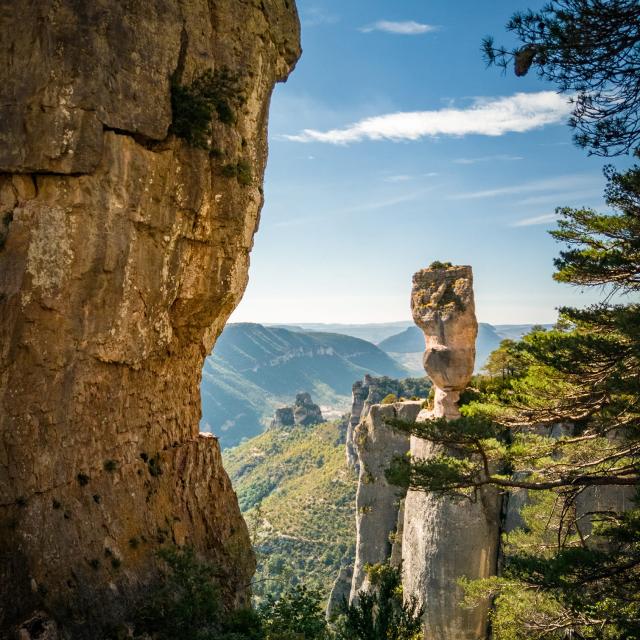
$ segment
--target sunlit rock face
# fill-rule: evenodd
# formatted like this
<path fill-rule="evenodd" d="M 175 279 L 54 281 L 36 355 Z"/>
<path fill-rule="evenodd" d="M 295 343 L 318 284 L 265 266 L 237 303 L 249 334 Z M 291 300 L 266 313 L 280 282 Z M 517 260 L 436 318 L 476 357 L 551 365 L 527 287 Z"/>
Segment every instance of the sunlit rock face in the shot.
<path fill-rule="evenodd" d="M 394 430 L 386 422 L 390 419 L 398 419 L 409 422 L 416 420 L 422 403 L 414 401 L 372 406 L 354 431 L 354 441 L 358 457 L 359 479 L 356 500 L 356 554 L 350 596 L 351 601 L 357 597 L 358 592 L 368 588 L 366 566 L 386 562 L 391 554 L 393 537 L 396 532 L 400 502 L 404 492 L 387 481 L 385 474 L 396 456 L 403 456 L 409 451 L 409 439 L 406 434 Z"/>
<path fill-rule="evenodd" d="M 268 106 L 274 82 L 285 79 L 300 53 L 298 20 L 293 0 L 153 0 L 129 3 L 16 0 L 0 11 L 0 493 L 0 633 L 38 613 L 64 616 L 63 625 L 73 638 L 99 638 L 98 628 L 125 618 L 156 575 L 156 549 L 165 544 L 190 545 L 221 570 L 224 599 L 230 604 L 244 601 L 254 566 L 249 537 L 215 439 L 198 434 L 200 411 L 199 385 L 203 361 L 246 288 L 249 256 L 261 209 Z M 170 80 L 187 84 L 204 71 L 226 67 L 235 73 L 246 99 L 229 124 L 213 119 L 211 152 L 193 148 L 169 134 L 172 117 Z M 252 168 L 250 179 L 239 180 L 223 167 L 241 161 Z"/>
<path fill-rule="evenodd" d="M 404 503 L 404 523 L 402 535 L 403 585 L 405 597 L 415 596 L 425 610 L 425 636 L 433 640 L 482 640 L 486 638 L 489 606 L 488 601 L 471 610 L 460 607 L 464 594 L 457 581 L 462 577 L 473 579 L 494 575 L 497 569 L 500 522 L 500 498 L 493 489 L 479 491 L 474 501 L 444 498 L 434 493 L 409 490 Z M 438 418 L 456 419 L 460 415 L 457 403 L 473 372 L 477 329 L 471 266 L 455 266 L 447 268 L 426 269 L 414 274 L 411 305 L 415 322 L 424 331 L 426 348 L 424 359 L 425 369 L 435 386 L 434 409 L 421 411 L 417 421 Z M 412 436 L 409 451 L 414 459 L 428 459 L 443 453 L 443 448 Z"/>
<path fill-rule="evenodd" d="M 460 395 L 472 377 L 475 360 L 475 344 L 478 330 L 473 292 L 473 279 L 471 266 L 453 266 L 449 267 L 424 269 L 414 274 L 411 298 L 411 307 L 414 321 L 424 334 L 426 346 L 423 360 L 425 369 L 435 387 L 434 417 L 458 418 L 459 414 L 457 403 Z"/>

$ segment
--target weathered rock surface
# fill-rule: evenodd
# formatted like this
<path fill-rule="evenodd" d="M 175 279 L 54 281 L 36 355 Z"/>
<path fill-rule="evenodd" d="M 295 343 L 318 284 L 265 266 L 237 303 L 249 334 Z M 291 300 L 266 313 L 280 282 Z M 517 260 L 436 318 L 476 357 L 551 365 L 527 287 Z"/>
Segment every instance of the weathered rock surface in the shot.
<path fill-rule="evenodd" d="M 439 497 L 435 494 L 409 490 L 405 500 L 404 510 L 405 514 L 402 547 L 403 586 L 406 597 L 415 596 L 425 608 L 425 636 L 434 640 L 483 640 L 487 634 L 487 618 L 490 605 L 488 601 L 473 609 L 467 609 L 460 606 L 465 594 L 456 582 L 462 577 L 475 579 L 496 575 L 500 529 L 501 502 L 496 490 L 480 491 L 476 502 Z M 441 451 L 429 442 L 412 437 L 410 450 L 413 457 L 424 459 L 435 455 Z"/>
<path fill-rule="evenodd" d="M 472 610 L 460 607 L 464 594 L 456 582 L 462 577 L 477 579 L 496 574 L 500 528 L 501 501 L 496 491 L 492 489 L 478 491 L 477 501 L 457 500 L 410 489 L 405 500 L 402 546 L 403 586 L 406 597 L 415 596 L 425 610 L 425 636 L 433 640 L 481 640 L 486 638 L 489 606 L 488 600 Z M 465 266 L 422 270 L 414 275 L 411 303 L 414 319 L 425 335 L 426 349 L 424 359 L 425 368 L 436 389 L 433 411 L 421 411 L 417 421 L 444 417 L 450 419 L 459 417 L 458 399 L 473 374 L 477 328 L 473 293 L 471 268 Z M 411 456 L 415 459 L 428 459 L 442 453 L 442 448 L 412 436 L 410 446 Z"/>
<path fill-rule="evenodd" d="M 388 394 L 394 394 L 399 399 L 403 397 L 427 397 L 430 389 L 430 382 L 426 379 L 409 378 L 402 380 L 398 380 L 388 377 L 376 377 L 366 374 L 363 381 L 356 381 L 352 387 L 352 405 L 346 440 L 346 456 L 348 466 L 356 468 L 358 457 L 354 439 L 354 432 L 356 427 L 367 415 L 372 405 L 380 403 Z"/>
<path fill-rule="evenodd" d="M 271 429 L 281 429 L 296 426 L 310 426 L 322 423 L 324 420 L 320 407 L 314 403 L 309 392 L 297 393 L 295 402 L 292 407 L 283 407 L 276 410 L 274 417 L 270 425 Z"/>
<path fill-rule="evenodd" d="M 291 427 L 295 425 L 294 413 L 292 407 L 284 407 L 276 409 L 273 420 L 270 425 L 270 428 L 275 429 L 282 428 Z"/>
<path fill-rule="evenodd" d="M 409 437 L 392 429 L 386 424 L 385 419 L 396 418 L 408 421 L 415 420 L 421 408 L 421 401 L 415 401 L 383 405 L 373 405 L 355 431 L 354 436 L 358 454 L 359 466 L 359 480 L 356 498 L 356 553 L 350 597 L 351 601 L 357 597 L 358 592 L 368 588 L 365 565 L 383 563 L 391 556 L 392 538 L 396 531 L 400 501 L 403 496 L 399 488 L 388 483 L 384 474 L 395 457 L 405 455 L 409 449 Z"/>
<path fill-rule="evenodd" d="M 475 358 L 475 344 L 478 330 L 473 293 L 473 279 L 471 266 L 455 266 L 451 267 L 423 269 L 414 275 L 411 297 L 411 307 L 414 320 L 425 336 L 424 368 L 435 386 L 434 417 L 458 418 L 460 414 L 457 405 L 460 394 L 468 383 L 473 373 Z"/>
<path fill-rule="evenodd" d="M 305 392 L 297 394 L 295 403 L 293 408 L 294 422 L 296 425 L 309 426 L 322 423 L 324 421 L 320 407 L 316 404 L 313 401 L 310 394 Z"/>
<path fill-rule="evenodd" d="M 330 620 L 340 612 L 340 607 L 344 601 L 348 601 L 351 588 L 353 573 L 353 566 L 350 564 L 342 564 L 338 575 L 333 585 L 327 604 L 326 613 L 326 617 Z"/>
<path fill-rule="evenodd" d="M 39 610 L 57 615 L 76 638 L 100 638 L 100 626 L 123 618 L 154 577 L 156 548 L 165 543 L 188 544 L 221 568 L 226 602 L 243 601 L 254 565 L 249 538 L 214 438 L 198 435 L 199 385 L 203 361 L 246 287 L 249 253 L 261 209 L 268 106 L 274 82 L 285 79 L 299 55 L 299 28 L 293 0 L 153 0 L 130 3 L 16 0 L 0 9 L 0 422 L 0 633 Z M 237 74 L 247 99 L 231 126 L 213 120 L 213 155 L 167 135 L 171 121 L 170 77 L 186 84 L 205 70 L 227 67 Z M 252 167 L 250 185 L 224 174 L 221 167 L 242 160 Z"/>

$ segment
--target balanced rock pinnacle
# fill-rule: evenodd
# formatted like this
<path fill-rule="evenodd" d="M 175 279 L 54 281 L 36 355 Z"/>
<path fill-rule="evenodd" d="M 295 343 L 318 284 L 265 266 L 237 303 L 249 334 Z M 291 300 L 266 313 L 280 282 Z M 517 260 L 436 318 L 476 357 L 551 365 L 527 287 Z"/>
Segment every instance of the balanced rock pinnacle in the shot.
<path fill-rule="evenodd" d="M 475 345 L 478 329 L 475 311 L 472 270 L 470 266 L 450 266 L 439 264 L 417 272 L 413 278 L 411 305 L 414 321 L 424 333 L 426 346 L 424 357 L 424 368 L 435 386 L 435 395 L 433 417 L 459 418 L 458 402 L 460 394 L 465 388 L 473 373 L 475 358 Z"/>
<path fill-rule="evenodd" d="M 405 500 L 402 546 L 403 588 L 406 597 L 415 597 L 424 610 L 425 636 L 431 640 L 486 640 L 488 627 L 489 599 L 472 608 L 461 607 L 464 592 L 459 583 L 460 578 L 479 579 L 495 575 L 497 564 L 501 498 L 493 488 L 483 488 L 478 491 L 474 501 L 444 497 L 436 493 L 409 489 Z M 457 400 L 473 374 L 477 328 L 474 305 L 472 272 L 470 266 L 439 265 L 420 271 L 414 275 L 411 302 L 414 320 L 425 334 L 424 366 L 435 387 L 434 410 L 423 410 L 417 417 L 418 422 L 438 418 L 456 419 L 460 416 Z M 411 436 L 410 453 L 413 460 L 429 460 L 445 452 L 456 455 L 455 451 L 445 451 L 441 445 Z"/>

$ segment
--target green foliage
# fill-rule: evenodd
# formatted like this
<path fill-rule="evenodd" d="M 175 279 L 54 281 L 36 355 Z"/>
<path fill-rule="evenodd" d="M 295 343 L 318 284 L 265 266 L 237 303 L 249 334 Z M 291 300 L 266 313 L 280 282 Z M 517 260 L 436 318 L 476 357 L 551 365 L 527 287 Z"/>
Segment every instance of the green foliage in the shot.
<path fill-rule="evenodd" d="M 382 399 L 381 404 L 385 405 L 390 404 L 392 404 L 398 402 L 398 399 L 396 395 L 392 393 L 390 393 Z"/>
<path fill-rule="evenodd" d="M 116 471 L 118 467 L 118 465 L 116 461 L 112 459 L 109 459 L 105 461 L 103 466 L 104 470 L 110 473 Z"/>
<path fill-rule="evenodd" d="M 85 486 L 89 483 L 90 479 L 90 477 L 86 474 L 82 472 L 81 472 L 77 474 L 76 478 L 80 486 Z"/>
<path fill-rule="evenodd" d="M 447 269 L 452 267 L 453 266 L 451 262 L 446 262 L 434 261 L 429 265 L 429 269 Z"/>
<path fill-rule="evenodd" d="M 137 612 L 135 624 L 136 637 L 150 636 L 156 640 L 257 640 L 262 639 L 259 621 L 254 613 L 246 611 L 226 612 L 221 602 L 218 584 L 220 577 L 213 566 L 198 559 L 192 548 L 181 549 L 173 548 L 162 549 L 158 554 L 165 564 L 157 585 L 149 594 Z"/>
<path fill-rule="evenodd" d="M 519 44 L 511 50 L 495 46 L 492 38 L 486 38 L 483 45 L 486 61 L 506 69 L 512 62 L 517 76 L 525 75 L 534 67 L 540 77 L 555 84 L 560 91 L 571 94 L 574 107 L 570 125 L 578 131 L 574 139 L 581 146 L 598 155 L 618 155 L 636 149 L 640 141 L 640 75 L 638 69 L 640 62 L 640 6 L 637 0 L 552 0 L 537 11 L 529 10 L 515 13 L 507 24 L 507 29 L 515 34 Z"/>
<path fill-rule="evenodd" d="M 171 87 L 172 119 L 171 132 L 178 137 L 185 139 L 190 146 L 207 150 L 211 149 L 210 141 L 212 120 L 215 116 L 221 124 L 232 125 L 236 120 L 236 112 L 246 101 L 238 76 L 225 67 L 215 71 L 208 70 L 195 78 L 191 84 L 183 85 L 174 79 Z"/>
<path fill-rule="evenodd" d="M 346 467 L 344 452 L 343 424 L 326 423 L 310 427 L 295 427 L 287 430 L 271 429 L 233 449 L 224 451 L 225 466 L 233 481 L 241 507 L 249 524 L 258 558 L 258 568 L 253 583 L 254 598 L 260 603 L 269 595 L 276 598 L 287 591 L 287 585 L 305 584 L 311 591 L 319 591 L 326 600 L 342 562 L 351 562 L 354 554 L 355 534 L 353 524 L 355 517 L 355 496 L 357 481 L 354 472 Z"/>
<path fill-rule="evenodd" d="M 575 637 L 585 639 L 627 640 L 640 638 L 640 509 L 629 501 L 640 481 L 640 307 L 633 299 L 625 304 L 611 304 L 610 292 L 636 293 L 640 283 L 640 256 L 637 221 L 640 214 L 640 171 L 636 167 L 621 175 L 609 169 L 607 200 L 613 211 L 602 215 L 589 210 L 563 209 L 555 238 L 569 245 L 556 263 L 558 280 L 582 286 L 607 286 L 604 302 L 586 309 L 562 309 L 560 322 L 549 332 L 536 328 L 518 344 L 504 342 L 488 363 L 486 376 L 475 377 L 458 421 L 436 420 L 418 425 L 392 423 L 396 427 L 445 446 L 446 453 L 427 460 L 411 460 L 408 483 L 418 489 L 471 497 L 484 485 L 528 492 L 527 504 L 521 511 L 522 527 L 504 537 L 504 574 L 498 579 L 465 585 L 470 598 L 482 593 L 495 599 L 492 628 L 496 640 Z M 626 486 L 628 512 L 612 512 L 606 503 L 620 496 Z"/>
<path fill-rule="evenodd" d="M 249 162 L 241 159 L 235 163 L 224 164 L 221 169 L 222 175 L 228 178 L 236 178 L 236 179 L 240 185 L 247 186 L 251 184 L 253 179 L 253 175 L 251 166 Z"/>
<path fill-rule="evenodd" d="M 400 570 L 387 565 L 369 565 L 367 571 L 371 587 L 368 592 L 360 592 L 357 599 L 351 604 L 343 602 L 342 611 L 335 624 L 335 640 L 422 640 L 422 618 L 423 612 L 413 598 L 406 602 L 403 601 Z"/>
<path fill-rule="evenodd" d="M 307 588 L 301 585 L 297 585 L 288 591 L 284 592 L 278 600 L 269 594 L 258 610 L 265 634 L 265 640 L 329 640 L 329 632 L 322 604 L 322 597 L 319 591 Z"/>

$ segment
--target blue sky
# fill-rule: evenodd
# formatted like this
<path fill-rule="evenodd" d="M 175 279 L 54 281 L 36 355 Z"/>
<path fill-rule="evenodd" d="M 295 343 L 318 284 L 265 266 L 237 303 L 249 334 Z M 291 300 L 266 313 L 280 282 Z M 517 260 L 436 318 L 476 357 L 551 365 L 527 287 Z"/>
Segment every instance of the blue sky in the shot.
<path fill-rule="evenodd" d="M 480 50 L 482 37 L 492 33 L 499 42 L 510 42 L 503 25 L 514 10 L 540 6 L 542 2 L 511 0 L 402 0 L 299 0 L 304 54 L 289 81 L 275 90 L 270 117 L 270 153 L 265 185 L 266 202 L 251 259 L 249 288 L 231 321 L 272 322 L 382 322 L 410 319 L 409 300 L 412 273 L 437 259 L 474 266 L 477 315 L 482 322 L 503 323 L 553 322 L 559 304 L 584 305 L 598 298 L 598 292 L 586 292 L 552 282 L 553 260 L 560 246 L 548 235 L 556 205 L 602 207 L 603 159 L 590 157 L 572 144 L 565 103 L 553 93 L 554 87 L 533 76 L 519 79 L 485 67 Z"/>

